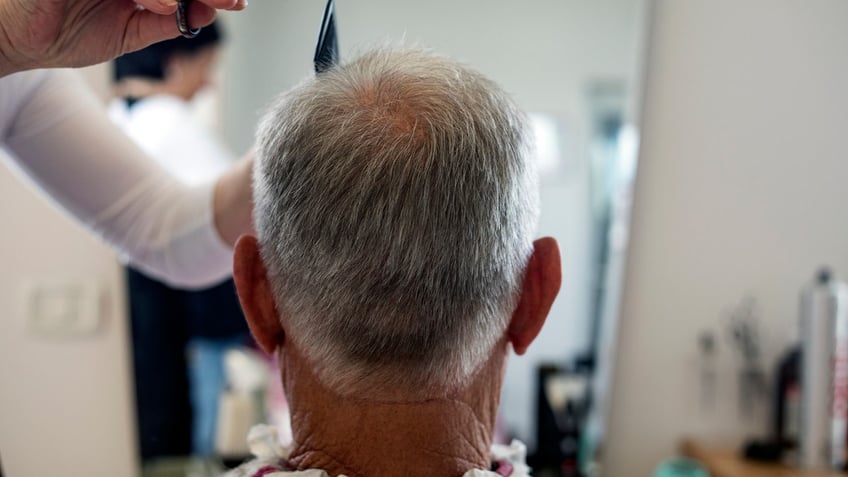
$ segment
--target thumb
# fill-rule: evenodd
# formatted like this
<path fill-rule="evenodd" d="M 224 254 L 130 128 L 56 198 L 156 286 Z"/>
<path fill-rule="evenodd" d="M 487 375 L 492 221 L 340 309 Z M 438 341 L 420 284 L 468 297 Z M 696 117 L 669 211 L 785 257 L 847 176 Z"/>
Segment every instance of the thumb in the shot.
<path fill-rule="evenodd" d="M 146 10 L 137 9 L 132 14 L 127 24 L 122 44 L 122 54 L 138 50 L 151 44 L 178 36 L 179 32 L 175 15 L 162 15 Z M 192 2 L 188 14 L 188 20 L 190 28 L 199 28 L 211 24 L 215 17 L 215 10 L 200 2 Z"/>

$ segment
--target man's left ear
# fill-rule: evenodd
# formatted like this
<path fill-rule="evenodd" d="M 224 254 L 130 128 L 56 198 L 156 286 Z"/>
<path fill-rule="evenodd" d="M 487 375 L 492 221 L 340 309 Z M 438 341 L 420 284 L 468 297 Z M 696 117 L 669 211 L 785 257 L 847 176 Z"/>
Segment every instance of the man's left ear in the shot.
<path fill-rule="evenodd" d="M 529 346 L 540 332 L 560 288 L 561 282 L 561 266 L 559 250 L 556 240 L 550 237 L 546 237 L 534 241 L 534 250 L 526 270 L 518 305 L 512 316 L 507 332 L 509 340 L 518 356 L 524 354 Z"/>
<path fill-rule="evenodd" d="M 257 238 L 251 235 L 244 235 L 239 238 L 235 246 L 233 274 L 240 302 L 252 334 L 262 349 L 268 354 L 272 354 L 283 341 L 284 333 L 276 307 L 273 293 L 267 277 L 267 272 L 261 259 Z"/>

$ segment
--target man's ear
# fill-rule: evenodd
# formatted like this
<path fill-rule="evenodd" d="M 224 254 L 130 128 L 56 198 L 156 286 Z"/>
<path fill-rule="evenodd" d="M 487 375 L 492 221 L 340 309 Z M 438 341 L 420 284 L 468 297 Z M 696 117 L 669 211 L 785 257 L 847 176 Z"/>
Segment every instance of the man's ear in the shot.
<path fill-rule="evenodd" d="M 561 266 L 559 250 L 556 240 L 550 237 L 546 237 L 534 241 L 534 250 L 527 266 L 518 305 L 512 316 L 507 332 L 509 339 L 518 355 L 524 354 L 529 346 L 540 332 L 561 285 Z"/>
<path fill-rule="evenodd" d="M 284 334 L 267 274 L 259 252 L 259 246 L 256 237 L 251 235 L 241 235 L 235 246 L 233 275 L 240 302 L 252 334 L 262 349 L 268 354 L 272 354 L 282 342 Z"/>

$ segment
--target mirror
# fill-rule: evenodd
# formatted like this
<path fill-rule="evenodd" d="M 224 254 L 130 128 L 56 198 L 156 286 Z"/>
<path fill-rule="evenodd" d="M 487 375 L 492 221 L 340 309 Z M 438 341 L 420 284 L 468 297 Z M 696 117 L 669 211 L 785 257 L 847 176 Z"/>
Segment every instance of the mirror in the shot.
<path fill-rule="evenodd" d="M 549 467 L 563 457 L 558 451 L 575 431 L 546 429 L 540 409 L 540 377 L 553 370 L 550 401 L 558 401 L 557 420 L 578 419 L 580 433 L 567 459 L 580 457 L 582 467 L 591 466 L 595 452 L 602 448 L 605 408 L 616 326 L 617 303 L 627 237 L 630 190 L 635 172 L 646 8 L 645 0 L 617 0 L 597 2 L 537 0 L 527 2 L 495 1 L 452 2 L 447 0 L 424 2 L 381 0 L 364 3 L 337 1 L 336 18 L 342 60 L 372 46 L 400 40 L 407 44 L 424 46 L 463 60 L 502 85 L 531 116 L 542 173 L 542 211 L 539 234 L 555 236 L 560 242 L 564 273 L 562 289 L 544 329 L 525 357 L 511 359 L 502 398 L 502 438 L 517 437 L 527 443 L 532 453 L 541 448 L 539 440 L 556 441 L 539 463 Z M 237 151 L 250 146 L 256 117 L 271 98 L 312 73 L 311 57 L 324 2 L 298 1 L 254 3 L 244 14 L 226 15 L 230 41 L 223 68 L 222 97 L 223 135 Z M 573 417 L 566 413 L 563 393 L 576 402 Z"/>
<path fill-rule="evenodd" d="M 537 147 L 537 159 L 543 174 L 541 185 L 542 212 L 538 235 L 556 236 L 561 246 L 564 275 L 562 289 L 543 331 L 525 356 L 511 358 L 503 391 L 498 439 L 505 441 L 514 437 L 526 442 L 536 475 L 589 475 L 596 470 L 594 457 L 602 452 L 612 351 L 615 342 L 617 307 L 627 237 L 630 191 L 635 171 L 646 9 L 646 0 L 531 0 L 520 2 L 501 0 L 448 1 L 376 0 L 364 2 L 337 1 L 336 18 L 342 60 L 375 45 L 399 42 L 427 47 L 464 61 L 501 85 L 530 116 Z M 195 112 L 205 119 L 230 151 L 240 153 L 251 145 L 258 115 L 273 97 L 313 73 L 312 57 L 324 3 L 313 0 L 253 1 L 245 12 L 221 14 L 225 42 L 217 73 L 217 90 L 203 96 Z M 172 460 L 173 452 L 143 454 L 144 475 L 213 475 L 218 467 Z M 218 370 L 239 369 L 238 375 L 251 377 L 228 388 L 250 389 L 264 378 L 250 373 L 264 365 L 262 358 L 239 347 L 235 353 L 219 352 Z M 125 289 L 120 273 L 103 272 L 115 286 L 110 312 L 121 324 L 108 329 L 109 346 L 96 356 L 120 355 L 123 332 L 131 328 L 120 307 Z M 216 419 L 244 429 L 241 408 L 256 409 L 249 391 L 245 400 L 229 394 L 220 398 Z M 138 399 L 131 390 L 116 396 L 98 393 L 103 383 L 92 384 L 89 399 L 111 400 L 111 416 L 134 412 Z M 161 443 L 177 435 L 176 423 L 170 420 L 171 432 L 136 437 L 140 443 L 148 439 Z M 110 385 L 124 386 L 120 362 L 110 369 Z M 214 442 L 214 448 L 244 446 L 240 436 L 238 442 Z M 131 419 L 122 419 L 120 425 L 145 432 L 144 425 L 134 426 Z M 0 450 L 14 460 L 19 448 L 6 446 Z M 270 419 L 284 420 L 286 409 L 282 405 Z M 74 364 L 74 369 L 96 369 L 87 362 Z M 85 430 L 75 425 L 78 440 L 85 441 Z M 57 414 L 50 417 L 60 428 L 63 422 Z M 46 344 L 36 350 L 52 353 Z M 139 381 L 137 392 L 146 392 Z M 62 437 L 71 441 L 71 430 Z M 192 412 L 186 403 L 183 413 Z M 184 366 L 184 359 L 172 366 Z"/>
<path fill-rule="evenodd" d="M 563 287 L 542 333 L 525 356 L 511 359 L 502 396 L 500 439 L 516 437 L 527 443 L 537 470 L 559 468 L 563 461 L 586 473 L 602 448 L 606 397 L 616 325 L 616 307 L 627 235 L 630 189 L 635 171 L 638 108 L 646 5 L 643 0 L 619 0 L 599 2 L 564 1 L 424 2 L 382 0 L 363 3 L 340 1 L 336 3 L 336 19 L 342 60 L 372 46 L 402 40 L 404 44 L 424 46 L 463 60 L 502 85 L 530 115 L 543 179 L 541 185 L 542 214 L 538 234 L 555 236 L 560 242 L 564 272 Z M 313 73 L 312 56 L 324 2 L 293 0 L 285 2 L 253 2 L 245 12 L 224 15 L 227 43 L 221 67 L 219 94 L 220 130 L 231 150 L 242 151 L 252 144 L 255 121 L 270 99 Z"/>

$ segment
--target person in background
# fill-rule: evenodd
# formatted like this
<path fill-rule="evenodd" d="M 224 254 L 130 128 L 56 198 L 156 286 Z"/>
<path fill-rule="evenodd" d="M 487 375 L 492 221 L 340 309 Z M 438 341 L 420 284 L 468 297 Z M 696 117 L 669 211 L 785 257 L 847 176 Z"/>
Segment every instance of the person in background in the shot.
<path fill-rule="evenodd" d="M 186 290 L 172 287 L 130 266 L 128 276 L 135 382 L 137 418 L 142 459 L 189 454 L 199 457 L 213 456 L 219 398 L 225 388 L 224 353 L 250 339 L 231 278 L 208 289 Z M 216 59 L 220 53 L 222 36 L 216 21 L 207 26 L 193 39 L 177 37 L 119 57 L 113 63 L 114 88 L 118 96 L 109 107 L 110 116 L 152 159 L 188 187 L 212 181 L 233 165 L 237 158 L 192 114 L 192 99 L 211 82 Z"/>
<path fill-rule="evenodd" d="M 133 264 L 174 285 L 200 287 L 217 283 L 231 274 L 232 245 L 240 234 L 250 229 L 251 192 L 249 156 L 211 183 L 187 188 L 147 159 L 144 153 L 111 124 L 99 101 L 73 71 L 38 69 L 92 65 L 179 34 L 175 19 L 177 0 L 0 0 L 0 115 L 0 143 L 7 154 L 0 155 L 0 160 L 17 170 L 63 209 Z M 216 9 L 243 10 L 246 0 L 198 0 L 191 2 L 187 17 L 192 27 L 201 27 L 213 22 Z"/>
<path fill-rule="evenodd" d="M 113 90 L 116 97 L 109 106 L 109 114 L 113 121 L 155 161 L 186 185 L 193 186 L 212 181 L 233 165 L 237 159 L 206 125 L 202 123 L 194 112 L 192 100 L 202 91 L 215 89 L 212 83 L 216 61 L 220 55 L 223 41 L 221 29 L 217 21 L 204 28 L 193 40 L 179 37 L 154 44 L 141 50 L 121 56 L 113 62 Z"/>
<path fill-rule="evenodd" d="M 196 186 L 213 180 L 232 166 L 236 158 L 206 125 L 202 124 L 194 112 L 192 100 L 202 91 L 211 85 L 216 61 L 221 52 L 222 34 L 217 21 L 200 31 L 197 37 L 191 39 L 179 37 L 153 44 L 141 50 L 118 57 L 113 63 L 113 87 L 116 97 L 109 106 L 109 117 L 155 161 L 186 185 Z"/>
<path fill-rule="evenodd" d="M 252 333 L 264 350 L 277 355 L 292 417 L 293 445 L 279 446 L 272 429 L 257 427 L 250 434 L 251 447 L 258 458 L 227 474 L 236 477 L 304 475 L 366 477 L 528 476 L 523 445 L 490 447 L 509 351 L 523 354 L 539 333 L 560 286 L 560 257 L 554 238 L 533 239 L 538 215 L 537 177 L 528 152 L 526 118 L 498 85 L 457 62 L 427 52 L 387 49 L 370 52 L 349 63 L 332 67 L 283 95 L 263 118 L 258 132 L 254 182 L 256 236 L 244 235 L 235 246 L 234 274 L 239 296 Z"/>

